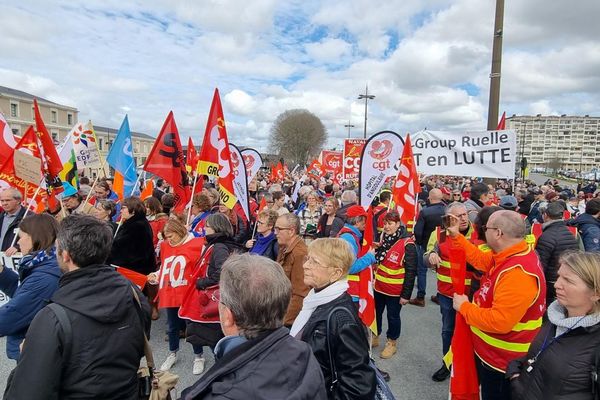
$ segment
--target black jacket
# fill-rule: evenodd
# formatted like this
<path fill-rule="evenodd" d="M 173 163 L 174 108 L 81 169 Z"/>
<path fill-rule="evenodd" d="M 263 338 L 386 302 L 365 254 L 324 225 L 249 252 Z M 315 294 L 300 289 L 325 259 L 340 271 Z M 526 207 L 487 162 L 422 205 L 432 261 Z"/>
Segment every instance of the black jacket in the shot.
<path fill-rule="evenodd" d="M 327 222 L 329 215 L 327 214 L 323 214 L 318 221 L 317 234 L 316 236 L 319 238 L 326 237 L 326 238 L 331 237 L 337 237 L 337 235 L 344 225 L 344 220 L 336 214 L 329 229 L 327 227 Z"/>
<path fill-rule="evenodd" d="M 203 250 L 202 257 L 210 245 L 213 245 L 213 249 L 207 270 L 207 277 L 201 277 L 196 282 L 196 289 L 204 289 L 208 287 L 213 286 L 219 283 L 221 270 L 223 264 L 232 253 L 240 253 L 243 251 L 243 247 L 236 242 L 234 242 L 232 238 L 221 233 L 206 235 L 206 245 Z"/>
<path fill-rule="evenodd" d="M 332 315 L 332 331 L 328 336 L 337 340 L 332 341 L 332 352 L 338 375 L 338 384 L 336 393 L 328 393 L 328 398 L 332 399 L 373 400 L 376 387 L 376 379 L 374 370 L 369 366 L 369 347 L 365 327 L 358 317 L 356 308 L 349 294 L 345 293 L 329 303 L 317 307 L 314 311 L 301 332 L 301 339 L 309 344 L 320 366 L 324 376 L 327 389 L 331 384 L 331 366 L 329 360 L 326 341 L 327 335 L 326 327 L 328 314 L 336 307 L 341 306 L 349 310 L 352 316 L 345 312 L 339 311 Z"/>
<path fill-rule="evenodd" d="M 309 346 L 291 337 L 286 327 L 265 333 L 236 347 L 215 362 L 214 366 L 210 369 L 192 386 L 183 391 L 181 398 L 185 400 L 198 399 L 252 399 L 323 400 L 327 398 L 322 374 Z"/>
<path fill-rule="evenodd" d="M 539 355 L 530 372 L 527 371 L 528 365 L 527 360 L 532 358 L 540 349 L 547 336 L 547 344 L 554 336 L 556 328 L 552 323 L 546 322 L 534 340 L 526 356 L 509 363 L 506 373 L 507 378 L 518 372 L 519 377 L 511 381 L 512 389 L 512 400 L 593 400 L 591 374 L 594 357 L 600 346 L 600 323 L 588 328 L 580 327 L 569 332 L 551 344 Z"/>
<path fill-rule="evenodd" d="M 558 276 L 559 260 L 560 255 L 566 250 L 579 250 L 578 242 L 574 235 L 568 229 L 564 221 L 557 220 L 550 223 L 544 224 L 541 234 L 537 242 L 535 249 L 538 255 L 544 271 L 547 287 L 547 304 L 550 304 L 556 297 L 554 286 Z"/>
<path fill-rule="evenodd" d="M 422 247 L 426 247 L 430 236 L 437 226 L 440 226 L 442 222 L 442 217 L 445 213 L 445 203 L 437 203 L 424 208 L 420 213 L 414 228 L 415 242 Z"/>
<path fill-rule="evenodd" d="M 107 263 L 127 268 L 145 275 L 156 271 L 156 259 L 154 251 L 152 228 L 144 215 L 134 215 L 122 223 L 112 244 L 111 253 Z"/>
<path fill-rule="evenodd" d="M 11 247 L 15 235 L 14 231 L 18 226 L 23 218 L 26 211 L 25 207 L 21 207 L 19 211 L 17 212 L 16 217 L 8 227 L 8 228 L 1 244 L 0 250 L 4 251 Z M 4 217 L 5 219 L 6 212 L 0 212 L 0 228 L 4 222 Z M 15 246 L 17 246 L 15 241 Z"/>
<path fill-rule="evenodd" d="M 59 288 L 52 297 L 52 301 L 63 306 L 72 325 L 72 339 L 69 360 L 63 359 L 65 337 L 53 311 L 46 307 L 39 312 L 32 322 L 27 333 L 22 354 L 6 396 L 7 399 L 138 399 L 137 371 L 144 353 L 144 329 L 142 321 L 149 327 L 149 306 L 142 294 L 138 291 L 143 310 L 141 311 L 132 293 L 131 284 L 111 267 L 102 265 L 95 265 L 69 272 L 60 279 Z"/>

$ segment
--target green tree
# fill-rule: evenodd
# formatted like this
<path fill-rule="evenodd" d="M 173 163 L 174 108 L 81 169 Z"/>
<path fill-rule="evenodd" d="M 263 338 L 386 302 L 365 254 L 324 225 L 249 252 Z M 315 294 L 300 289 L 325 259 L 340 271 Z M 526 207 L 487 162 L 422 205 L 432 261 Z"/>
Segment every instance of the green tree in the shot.
<path fill-rule="evenodd" d="M 269 146 L 271 152 L 284 159 L 288 164 L 297 163 L 301 165 L 307 164 L 311 157 L 316 157 L 319 153 L 326 141 L 327 137 L 327 131 L 320 119 L 315 115 L 307 110 L 303 109 L 292 109 L 284 112 L 277 117 L 273 124 L 270 131 Z"/>

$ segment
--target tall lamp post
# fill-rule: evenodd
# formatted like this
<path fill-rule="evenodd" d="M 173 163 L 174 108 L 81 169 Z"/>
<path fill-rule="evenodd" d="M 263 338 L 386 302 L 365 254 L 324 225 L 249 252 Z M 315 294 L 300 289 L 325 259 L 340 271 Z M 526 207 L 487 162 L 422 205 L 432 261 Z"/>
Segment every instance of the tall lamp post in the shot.
<path fill-rule="evenodd" d="M 350 119 L 348 123 L 349 124 L 344 125 L 344 127 L 348 128 L 348 138 L 350 138 L 350 129 L 356 126 L 352 124 L 350 124 Z"/>
<path fill-rule="evenodd" d="M 377 96 L 373 95 L 369 95 L 368 92 L 368 85 L 366 85 L 366 87 L 365 94 L 360 94 L 358 97 L 359 100 L 365 99 L 365 111 L 364 130 L 364 136 L 363 136 L 366 140 L 367 120 L 367 108 L 368 100 L 371 99 L 371 100 L 375 98 Z"/>

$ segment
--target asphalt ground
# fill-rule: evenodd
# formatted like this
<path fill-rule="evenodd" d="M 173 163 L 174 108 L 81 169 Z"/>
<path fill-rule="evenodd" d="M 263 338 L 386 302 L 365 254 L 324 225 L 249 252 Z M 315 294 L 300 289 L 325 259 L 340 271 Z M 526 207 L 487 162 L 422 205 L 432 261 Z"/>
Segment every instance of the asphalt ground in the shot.
<path fill-rule="evenodd" d="M 441 318 L 438 305 L 429 301 L 429 296 L 435 293 L 435 276 L 430 270 L 428 274 L 426 304 L 424 308 L 408 305 L 404 306 L 401 311 L 402 330 L 398 345 L 398 352 L 392 359 L 382 360 L 379 356 L 385 342 L 385 332 L 386 324 L 384 315 L 384 327 L 380 347 L 373 350 L 374 358 L 379 368 L 390 373 L 391 377 L 390 385 L 394 394 L 398 400 L 414 400 L 418 399 L 433 400 L 444 400 L 448 398 L 448 381 L 440 383 L 431 381 L 431 376 L 441 365 Z M 177 362 L 171 371 L 179 376 L 180 380 L 176 387 L 178 396 L 183 389 L 193 384 L 199 377 L 192 374 L 193 353 L 191 346 L 182 340 Z M 151 340 L 152 349 L 157 366 L 161 364 L 168 354 L 168 344 L 165 340 L 166 324 L 166 314 L 162 313 L 160 319 L 153 322 Z M 5 338 L 0 338 L 1 353 L 0 358 L 0 389 L 3 393 L 9 372 L 17 364 L 7 358 L 5 352 L 6 343 Z M 210 368 L 215 361 L 209 348 L 205 348 L 206 368 Z"/>

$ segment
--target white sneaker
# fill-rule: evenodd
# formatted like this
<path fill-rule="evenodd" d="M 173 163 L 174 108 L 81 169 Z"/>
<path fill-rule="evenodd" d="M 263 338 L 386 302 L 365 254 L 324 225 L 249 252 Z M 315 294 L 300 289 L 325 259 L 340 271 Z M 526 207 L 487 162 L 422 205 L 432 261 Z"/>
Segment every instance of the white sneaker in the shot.
<path fill-rule="evenodd" d="M 193 374 L 195 375 L 199 375 L 203 373 L 204 371 L 205 365 L 205 361 L 204 357 L 197 357 L 194 359 L 193 368 Z"/>
<path fill-rule="evenodd" d="M 177 361 L 177 357 L 176 353 L 170 353 L 166 359 L 162 364 L 160 368 L 161 371 L 169 371 Z"/>

